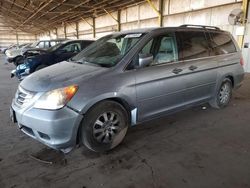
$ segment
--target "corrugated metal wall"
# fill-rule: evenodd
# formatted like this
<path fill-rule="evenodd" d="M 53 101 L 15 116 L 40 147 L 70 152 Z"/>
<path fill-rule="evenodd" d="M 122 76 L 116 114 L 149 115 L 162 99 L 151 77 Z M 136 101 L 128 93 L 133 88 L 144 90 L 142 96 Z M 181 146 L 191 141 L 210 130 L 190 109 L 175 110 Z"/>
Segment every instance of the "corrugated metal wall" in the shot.
<path fill-rule="evenodd" d="M 3 19 L 0 16 L 0 47 L 6 47 L 12 45 L 10 44 L 15 44 L 20 43 L 18 44 L 34 42 L 36 40 L 36 36 L 29 33 L 27 33 L 19 31 L 17 32 L 11 28 L 7 26 Z"/>
<path fill-rule="evenodd" d="M 233 33 L 234 34 L 235 27 L 228 24 L 228 16 L 231 11 L 236 8 L 241 8 L 242 2 L 241 0 L 164 0 L 163 13 L 163 26 L 177 26 L 183 24 L 196 24 L 218 26 Z M 155 27 L 159 25 L 157 14 L 150 6 L 147 2 L 131 7 L 125 9 L 121 11 L 121 30 L 128 30 L 137 28 L 150 27 Z M 77 24 L 79 25 L 79 38 L 88 39 L 93 37 L 93 30 L 91 26 L 93 23 L 93 19 L 87 19 L 79 22 L 80 23 L 73 23 L 65 26 L 66 34 L 67 38 L 76 38 L 76 32 Z M 100 37 L 117 30 L 117 23 L 111 16 L 107 14 L 102 16 L 95 19 L 96 33 L 96 38 Z M 60 39 L 65 37 L 64 27 L 62 26 L 57 29 L 57 35 Z M 55 31 L 51 31 L 51 32 L 40 35 L 40 37 L 48 37 L 50 33 L 50 38 L 56 38 Z M 153 3 L 158 9 L 159 5 L 159 0 L 152 0 Z M 113 17 L 117 18 L 117 12 L 112 12 Z"/>

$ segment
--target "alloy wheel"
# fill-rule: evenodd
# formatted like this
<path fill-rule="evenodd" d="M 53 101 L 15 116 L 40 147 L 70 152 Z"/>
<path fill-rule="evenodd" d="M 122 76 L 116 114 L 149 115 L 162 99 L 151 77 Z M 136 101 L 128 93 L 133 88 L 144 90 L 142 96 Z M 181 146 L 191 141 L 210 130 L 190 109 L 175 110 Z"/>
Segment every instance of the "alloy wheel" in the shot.
<path fill-rule="evenodd" d="M 111 143 L 114 139 L 118 132 L 119 134 L 120 126 L 119 128 L 120 123 L 120 119 L 119 115 L 113 112 L 105 112 L 99 116 L 95 122 L 93 128 L 93 135 L 96 140 L 101 143 Z"/>

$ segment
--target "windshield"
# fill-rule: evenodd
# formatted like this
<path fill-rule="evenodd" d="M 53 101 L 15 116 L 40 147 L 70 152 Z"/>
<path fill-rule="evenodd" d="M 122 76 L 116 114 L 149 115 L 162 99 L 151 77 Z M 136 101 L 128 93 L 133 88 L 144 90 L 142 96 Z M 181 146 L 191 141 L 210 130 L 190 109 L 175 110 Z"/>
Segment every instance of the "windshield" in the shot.
<path fill-rule="evenodd" d="M 39 41 L 35 41 L 37 42 L 32 43 L 30 47 L 33 48 L 35 48 L 37 45 Z"/>
<path fill-rule="evenodd" d="M 23 47 L 29 44 L 26 43 L 24 44 L 19 45 L 19 48 Z"/>
<path fill-rule="evenodd" d="M 60 46 L 62 46 L 63 43 L 57 43 L 57 44 L 49 48 L 47 51 L 50 52 L 57 50 Z"/>
<path fill-rule="evenodd" d="M 106 36 L 98 40 L 92 44 L 83 51 L 71 59 L 71 61 L 75 61 L 78 63 L 92 63 L 100 66 L 107 67 L 111 67 L 116 65 L 126 54 L 142 37 L 144 35 L 141 33 L 135 33 L 133 34 L 114 34 Z"/>

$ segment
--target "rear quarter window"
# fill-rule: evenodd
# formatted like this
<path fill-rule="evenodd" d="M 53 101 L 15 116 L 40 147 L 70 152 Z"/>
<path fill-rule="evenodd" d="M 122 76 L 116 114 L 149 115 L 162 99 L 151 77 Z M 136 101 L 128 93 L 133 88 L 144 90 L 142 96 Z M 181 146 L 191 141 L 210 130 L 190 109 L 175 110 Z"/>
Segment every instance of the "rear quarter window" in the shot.
<path fill-rule="evenodd" d="M 213 51 L 211 55 L 219 55 L 233 53 L 237 51 L 236 48 L 236 47 L 230 35 L 225 33 L 218 33 L 212 32 L 210 33 L 209 34 L 211 39 L 210 41 L 210 45 Z"/>
<path fill-rule="evenodd" d="M 210 51 L 208 43 L 204 32 L 202 31 L 179 31 L 177 32 L 178 44 L 178 48 L 180 56 L 180 60 L 187 60 L 201 58 L 210 56 L 209 55 L 209 51 Z"/>

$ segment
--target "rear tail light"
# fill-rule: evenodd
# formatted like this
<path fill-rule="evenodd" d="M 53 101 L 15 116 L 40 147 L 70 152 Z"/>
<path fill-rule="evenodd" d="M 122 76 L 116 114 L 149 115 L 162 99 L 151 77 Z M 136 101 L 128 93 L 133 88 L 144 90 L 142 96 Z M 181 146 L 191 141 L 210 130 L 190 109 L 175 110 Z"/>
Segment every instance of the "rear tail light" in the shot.
<path fill-rule="evenodd" d="M 242 66 L 244 66 L 244 61 L 242 57 L 240 60 L 241 67 Z"/>

